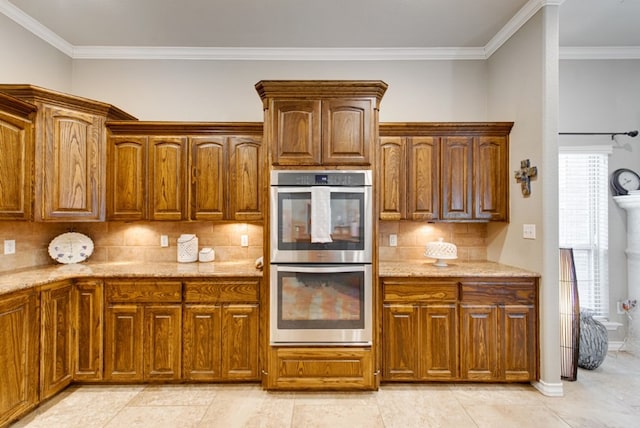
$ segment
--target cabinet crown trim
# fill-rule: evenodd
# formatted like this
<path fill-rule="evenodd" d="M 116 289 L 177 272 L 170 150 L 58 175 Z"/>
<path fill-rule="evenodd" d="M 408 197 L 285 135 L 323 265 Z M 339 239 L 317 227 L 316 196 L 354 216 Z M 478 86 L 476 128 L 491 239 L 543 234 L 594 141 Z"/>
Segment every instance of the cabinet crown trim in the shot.
<path fill-rule="evenodd" d="M 390 136 L 450 136 L 465 135 L 478 136 L 489 135 L 493 136 L 500 135 L 509 135 L 514 123 L 515 122 L 381 122 L 379 126 L 379 134 L 381 137 Z"/>
<path fill-rule="evenodd" d="M 256 89 L 263 102 L 268 98 L 276 97 L 281 98 L 311 98 L 315 99 L 326 98 L 346 97 L 350 96 L 357 97 L 375 97 L 379 103 L 388 86 L 385 82 L 378 80 L 262 80 L 255 84 Z"/>
<path fill-rule="evenodd" d="M 254 135 L 262 135 L 263 131 L 263 122 L 188 122 L 166 121 L 125 121 L 107 121 L 106 126 L 112 134 L 157 135 L 237 135 L 241 134 Z"/>

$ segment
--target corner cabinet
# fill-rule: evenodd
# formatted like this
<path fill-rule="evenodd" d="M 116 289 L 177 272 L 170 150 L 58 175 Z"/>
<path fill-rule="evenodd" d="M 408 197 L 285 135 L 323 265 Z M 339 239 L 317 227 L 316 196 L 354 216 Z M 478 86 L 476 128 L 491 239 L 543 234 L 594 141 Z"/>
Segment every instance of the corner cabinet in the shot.
<path fill-rule="evenodd" d="M 0 154 L 0 171 L 12 172 L 0 174 L 0 220 L 30 220 L 32 216 L 32 183 L 34 151 L 34 121 L 37 108 L 33 105 L 4 94 L 0 92 Z"/>
<path fill-rule="evenodd" d="M 190 123 L 168 122 L 127 122 L 109 122 L 107 189 L 107 218 L 113 220 L 259 220 L 263 218 L 261 197 L 263 160 L 262 147 L 262 124 L 246 123 Z"/>
<path fill-rule="evenodd" d="M 374 159 L 373 150 L 377 139 L 379 103 L 387 87 L 386 83 L 379 81 L 261 81 L 256 84 L 256 89 L 263 101 L 266 127 L 265 136 L 269 148 L 271 164 L 281 166 L 308 166 L 371 165 Z"/>
<path fill-rule="evenodd" d="M 110 105 L 29 85 L 0 84 L 0 91 L 37 106 L 35 122 L 35 201 L 34 220 L 39 221 L 99 221 L 105 219 L 105 187 L 106 135 L 104 126 L 107 119 L 122 119 L 131 120 L 135 118 Z"/>
<path fill-rule="evenodd" d="M 508 163 L 509 159 L 508 135 L 514 123 L 508 122 L 492 123 L 384 123 L 380 125 L 379 151 L 381 168 L 379 174 L 380 220 L 477 221 L 508 221 L 509 181 Z"/>
<path fill-rule="evenodd" d="M 383 381 L 467 381 L 522 382 L 532 381 L 538 378 L 538 349 L 537 280 L 526 278 L 485 278 L 481 279 L 463 278 L 383 278 L 382 335 Z"/>

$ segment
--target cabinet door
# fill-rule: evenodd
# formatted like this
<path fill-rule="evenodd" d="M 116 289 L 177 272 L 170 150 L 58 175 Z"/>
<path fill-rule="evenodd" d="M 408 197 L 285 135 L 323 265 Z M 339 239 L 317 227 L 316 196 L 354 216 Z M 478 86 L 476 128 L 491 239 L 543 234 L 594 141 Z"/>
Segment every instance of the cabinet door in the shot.
<path fill-rule="evenodd" d="M 225 217 L 226 185 L 228 179 L 225 174 L 227 166 L 227 151 L 225 141 L 227 137 L 217 136 L 210 136 L 206 137 L 190 137 L 191 163 L 191 170 L 190 219 L 195 220 L 221 220 Z"/>
<path fill-rule="evenodd" d="M 31 191 L 33 160 L 34 151 L 33 146 L 33 136 L 32 123 L 0 111 L 0 171 L 4 171 L 0 176 L 0 220 L 31 220 L 31 205 L 32 198 Z"/>
<path fill-rule="evenodd" d="M 73 284 L 69 282 L 41 292 L 41 315 L 42 319 L 41 340 L 42 347 L 40 361 L 41 368 L 40 381 L 40 399 L 43 400 L 54 395 L 71 383 L 73 375 L 72 359 L 74 355 L 74 342 L 72 337 L 74 329 L 72 313 Z"/>
<path fill-rule="evenodd" d="M 440 198 L 439 188 L 440 178 L 439 159 L 439 146 L 440 140 L 436 137 L 412 137 L 409 144 L 409 149 L 408 200 L 408 211 L 407 218 L 411 220 L 426 220 L 437 219 L 439 215 L 439 206 Z"/>
<path fill-rule="evenodd" d="M 0 298 L 0 425 L 4 426 L 6 422 L 14 419 L 36 405 L 38 398 L 39 324 L 36 294 L 33 290 L 2 296 Z"/>
<path fill-rule="evenodd" d="M 144 311 L 144 345 L 143 349 L 144 369 L 144 380 L 176 380 L 181 378 L 182 330 L 182 318 L 181 305 L 158 305 L 156 306 L 145 306 Z"/>
<path fill-rule="evenodd" d="M 458 377 L 458 321 L 456 303 L 439 305 L 429 305 L 421 307 L 420 316 L 421 336 L 420 340 L 421 350 L 421 377 L 430 380 L 454 379 Z"/>
<path fill-rule="evenodd" d="M 372 138 L 375 134 L 374 127 L 374 119 L 372 101 L 367 99 L 328 99 L 322 101 L 322 165 L 370 165 L 371 159 Z"/>
<path fill-rule="evenodd" d="M 107 207 L 107 217 L 111 220 L 141 220 L 146 218 L 147 186 L 146 182 L 147 178 L 147 141 L 146 137 L 110 137 L 108 144 Z"/>
<path fill-rule="evenodd" d="M 184 310 L 183 339 L 183 371 L 185 380 L 194 380 L 211 381 L 221 379 L 221 360 L 222 330 L 221 305 L 186 305 Z"/>
<path fill-rule="evenodd" d="M 103 364 L 103 330 L 104 326 L 103 317 L 103 285 L 101 280 L 78 280 L 75 285 L 73 306 L 75 315 L 74 320 L 76 327 L 74 359 L 75 363 L 74 380 L 89 381 L 102 380 Z"/>
<path fill-rule="evenodd" d="M 406 218 L 406 191 L 405 152 L 406 140 L 401 137 L 381 137 L 380 143 L 379 182 L 380 220 L 400 220 Z"/>
<path fill-rule="evenodd" d="M 186 138 L 178 137 L 149 137 L 149 179 L 150 211 L 149 215 L 151 220 L 185 220 L 185 212 L 187 192 L 185 169 L 186 165 Z"/>
<path fill-rule="evenodd" d="M 419 307 L 409 304 L 385 304 L 383 308 L 383 375 L 385 380 L 416 380 L 419 376 L 419 324 Z"/>
<path fill-rule="evenodd" d="M 498 316 L 497 305 L 478 305 L 462 304 L 460 308 L 461 312 L 461 359 L 460 363 L 461 369 L 461 378 L 468 380 L 482 381 L 489 380 L 499 380 L 500 376 L 499 363 L 500 350 L 498 340 Z"/>
<path fill-rule="evenodd" d="M 230 148 L 229 171 L 229 204 L 230 208 L 229 219 L 246 221 L 263 219 L 261 199 L 263 170 L 261 137 L 231 137 L 229 143 Z"/>
<path fill-rule="evenodd" d="M 507 137 L 476 137 L 474 144 L 474 175 L 474 217 L 480 219 L 486 219 L 494 221 L 508 221 L 509 186 L 508 181 L 508 142 Z"/>
<path fill-rule="evenodd" d="M 105 318 L 105 379 L 112 381 L 143 381 L 143 306 L 132 304 L 130 305 L 112 305 L 107 308 Z"/>
<path fill-rule="evenodd" d="M 258 304 L 234 304 L 223 306 L 222 319 L 222 329 L 224 333 L 222 341 L 222 375 L 225 380 L 259 380 L 258 369 Z"/>
<path fill-rule="evenodd" d="M 473 141 L 472 137 L 462 137 L 443 137 L 441 147 L 441 187 L 442 209 L 441 218 L 447 220 L 472 219 L 472 157 Z"/>
<path fill-rule="evenodd" d="M 36 156 L 36 169 L 42 172 L 36 191 L 36 201 L 43 204 L 36 212 L 36 220 L 56 220 L 60 221 L 73 220 L 104 220 L 104 200 L 105 196 L 104 175 L 106 149 L 104 141 L 104 117 L 62 108 L 44 105 L 42 126 L 43 144 Z"/>
<path fill-rule="evenodd" d="M 272 104 L 271 113 L 270 141 L 276 146 L 271 148 L 272 158 L 272 164 L 277 165 L 321 165 L 321 104 L 319 100 L 274 100 Z"/>
<path fill-rule="evenodd" d="M 535 307 L 532 305 L 507 305 L 502 309 L 503 326 L 502 337 L 503 345 L 502 345 L 504 365 L 504 375 L 506 381 L 528 381 L 537 379 L 537 349 L 536 318 Z"/>

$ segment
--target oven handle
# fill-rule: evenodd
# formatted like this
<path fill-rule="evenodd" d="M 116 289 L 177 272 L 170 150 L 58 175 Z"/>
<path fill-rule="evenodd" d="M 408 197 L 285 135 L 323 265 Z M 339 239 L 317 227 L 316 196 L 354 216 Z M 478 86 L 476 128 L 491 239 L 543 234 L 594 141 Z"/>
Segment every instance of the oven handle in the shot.
<path fill-rule="evenodd" d="M 274 265 L 273 270 L 280 272 L 290 272 L 313 273 L 333 273 L 356 272 L 365 272 L 367 264 L 352 264 L 330 265 L 326 265 Z"/>

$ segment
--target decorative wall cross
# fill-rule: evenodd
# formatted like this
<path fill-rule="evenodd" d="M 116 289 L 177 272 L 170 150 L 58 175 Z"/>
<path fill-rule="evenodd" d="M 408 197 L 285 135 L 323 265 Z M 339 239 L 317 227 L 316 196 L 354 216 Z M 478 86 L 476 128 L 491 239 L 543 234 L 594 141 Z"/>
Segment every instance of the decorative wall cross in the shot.
<path fill-rule="evenodd" d="M 521 161 L 521 167 L 519 171 L 515 171 L 515 177 L 517 181 L 521 183 L 521 188 L 523 196 L 528 196 L 531 194 L 530 179 L 537 176 L 537 167 L 530 167 L 530 160 L 526 159 Z"/>

